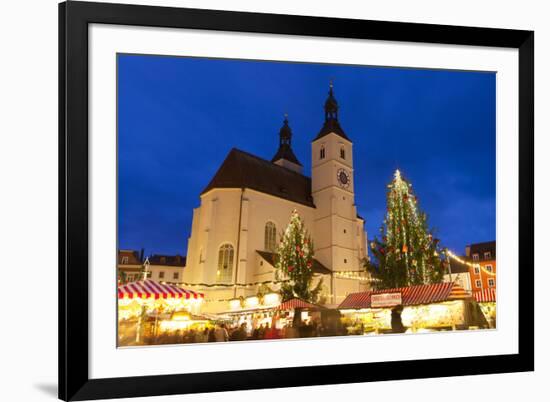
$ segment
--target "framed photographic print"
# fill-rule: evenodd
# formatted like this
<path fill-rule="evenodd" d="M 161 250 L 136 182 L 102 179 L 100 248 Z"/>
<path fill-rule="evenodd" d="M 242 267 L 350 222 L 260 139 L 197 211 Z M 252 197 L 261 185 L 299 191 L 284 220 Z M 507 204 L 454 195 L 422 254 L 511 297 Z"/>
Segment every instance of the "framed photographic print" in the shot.
<path fill-rule="evenodd" d="M 64 401 L 525 371 L 534 370 L 534 269 L 533 246 L 534 32 L 527 31 L 81 2 L 59 4 L 60 245 L 59 280 L 59 396 Z"/>

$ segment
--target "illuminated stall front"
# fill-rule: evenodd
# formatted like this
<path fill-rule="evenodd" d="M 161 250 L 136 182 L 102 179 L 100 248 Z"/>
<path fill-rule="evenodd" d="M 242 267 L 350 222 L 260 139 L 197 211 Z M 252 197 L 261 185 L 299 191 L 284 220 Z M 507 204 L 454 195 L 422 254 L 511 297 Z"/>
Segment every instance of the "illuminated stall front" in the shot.
<path fill-rule="evenodd" d="M 343 316 L 342 321 L 350 334 L 370 334 L 391 332 L 391 311 L 397 306 L 402 306 L 403 310 L 401 314 L 402 323 L 407 328 L 407 332 L 426 332 L 444 330 L 463 329 L 486 328 L 488 324 L 474 299 L 462 288 L 455 284 L 449 282 L 429 285 L 423 285 L 363 292 L 349 294 L 343 302 L 338 307 Z"/>
<path fill-rule="evenodd" d="M 161 283 L 148 279 L 139 281 L 127 283 L 118 287 L 118 334 L 119 346 L 125 346 L 133 344 L 140 344 L 144 335 L 153 336 L 158 336 L 167 331 L 185 330 L 191 328 L 203 328 L 209 321 L 199 315 L 204 298 L 204 294 L 181 288 L 174 285 Z"/>
<path fill-rule="evenodd" d="M 496 328 L 496 313 L 497 315 L 496 306 L 496 291 L 493 287 L 479 291 L 475 292 L 472 295 L 479 305 L 485 317 L 488 322 L 490 328 Z"/>
<path fill-rule="evenodd" d="M 280 295 L 276 293 L 265 294 L 262 298 L 255 296 L 241 299 L 237 298 L 229 301 L 229 311 L 223 313 L 233 318 L 233 325 L 238 326 L 245 323 L 249 330 L 265 325 L 279 329 L 292 324 L 296 310 L 300 311 L 300 318 L 303 323 L 307 324 L 318 315 L 322 307 L 299 299 L 293 299 L 281 302 Z"/>

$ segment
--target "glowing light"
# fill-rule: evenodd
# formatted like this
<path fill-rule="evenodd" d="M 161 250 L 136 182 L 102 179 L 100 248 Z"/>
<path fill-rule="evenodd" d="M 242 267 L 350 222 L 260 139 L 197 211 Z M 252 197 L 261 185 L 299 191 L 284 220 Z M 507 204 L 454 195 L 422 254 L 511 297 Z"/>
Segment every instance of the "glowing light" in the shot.
<path fill-rule="evenodd" d="M 481 270 L 486 274 L 492 276 L 496 276 L 496 273 L 491 272 L 486 269 L 478 264 L 471 263 L 462 259 L 455 254 L 451 251 L 447 249 L 446 253 L 448 256 L 461 264 L 466 265 L 473 268 L 477 268 Z"/>
<path fill-rule="evenodd" d="M 263 304 L 267 306 L 276 305 L 280 303 L 280 298 L 279 294 L 275 293 L 268 293 L 270 294 L 266 294 L 263 298 Z"/>
<path fill-rule="evenodd" d="M 230 301 L 229 299 L 229 304 L 230 310 L 236 310 L 240 309 L 241 305 L 241 303 L 240 299 L 231 299 Z"/>
<path fill-rule="evenodd" d="M 248 307 L 255 307 L 259 305 L 259 301 L 258 297 L 254 296 L 253 296 L 245 299 L 245 305 Z"/>

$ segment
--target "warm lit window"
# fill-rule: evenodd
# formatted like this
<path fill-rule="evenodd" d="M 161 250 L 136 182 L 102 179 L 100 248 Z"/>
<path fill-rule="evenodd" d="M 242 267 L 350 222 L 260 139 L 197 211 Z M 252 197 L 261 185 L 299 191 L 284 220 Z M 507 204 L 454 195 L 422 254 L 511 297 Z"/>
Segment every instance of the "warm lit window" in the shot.
<path fill-rule="evenodd" d="M 178 272 L 174 272 L 173 275 L 173 279 L 175 280 L 179 279 L 179 274 Z"/>
<path fill-rule="evenodd" d="M 495 280 L 493 279 L 489 279 L 488 282 L 489 287 L 494 287 L 495 285 Z"/>
<path fill-rule="evenodd" d="M 491 259 L 491 253 L 489 252 L 484 252 L 484 259 Z"/>
<path fill-rule="evenodd" d="M 324 159 L 325 157 L 325 147 L 323 146 L 321 146 L 320 151 L 320 159 Z"/>
<path fill-rule="evenodd" d="M 479 266 L 475 266 L 474 269 L 474 273 L 478 275 L 479 275 L 480 271 L 480 267 Z"/>
<path fill-rule="evenodd" d="M 340 156 L 343 160 L 344 159 L 346 158 L 345 153 L 345 149 L 346 148 L 342 147 L 340 149 Z"/>
<path fill-rule="evenodd" d="M 491 265 L 486 265 L 485 268 L 488 272 L 492 272 L 493 269 Z"/>
<path fill-rule="evenodd" d="M 276 227 L 274 223 L 272 222 L 267 222 L 265 226 L 264 248 L 266 251 L 275 252 L 276 250 Z"/>
<path fill-rule="evenodd" d="M 479 256 L 477 253 L 475 255 L 474 253 L 472 257 L 474 261 L 478 261 L 479 260 Z"/>
<path fill-rule="evenodd" d="M 218 282 L 230 282 L 232 279 L 232 273 L 234 254 L 234 249 L 232 245 L 228 244 L 225 244 L 220 247 L 218 257 L 218 264 L 216 278 Z"/>
<path fill-rule="evenodd" d="M 477 280 L 475 281 L 475 285 L 477 288 L 481 288 L 482 285 L 481 280 Z"/>
<path fill-rule="evenodd" d="M 121 260 L 121 264 L 128 264 L 128 258 L 127 256 L 123 256 Z"/>
<path fill-rule="evenodd" d="M 160 271 L 159 274 L 159 279 L 163 279 L 165 274 L 165 273 L 164 271 Z"/>

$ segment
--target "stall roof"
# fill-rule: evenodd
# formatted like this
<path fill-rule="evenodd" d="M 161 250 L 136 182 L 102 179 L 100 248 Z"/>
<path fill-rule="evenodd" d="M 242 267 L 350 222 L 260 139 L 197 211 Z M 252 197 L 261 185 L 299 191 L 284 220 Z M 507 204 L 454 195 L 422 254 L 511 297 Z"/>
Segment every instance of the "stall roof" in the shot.
<path fill-rule="evenodd" d="M 292 310 L 297 308 L 308 309 L 321 309 L 324 307 L 314 304 L 313 304 L 297 298 L 293 298 L 282 303 L 277 307 L 277 310 Z"/>
<path fill-rule="evenodd" d="M 195 299 L 204 298 L 204 294 L 181 288 L 177 286 L 169 284 L 162 284 L 152 280 L 148 279 L 124 284 L 118 287 L 118 299 L 129 298 L 129 299 L 140 298 L 153 298 L 157 299 L 161 298 L 168 299 L 176 298 Z"/>
<path fill-rule="evenodd" d="M 477 302 L 496 302 L 496 292 L 494 288 L 491 288 L 487 289 L 483 289 L 479 291 L 474 292 L 473 295 L 472 295 Z"/>
<path fill-rule="evenodd" d="M 450 282 L 427 285 L 419 285 L 407 287 L 387 289 L 354 293 L 349 294 L 338 307 L 338 309 L 356 309 L 371 308 L 371 295 L 375 294 L 396 293 L 401 293 L 402 303 L 405 306 L 417 305 L 435 303 L 450 300 L 456 300 L 468 298 L 469 296 L 461 287 Z"/>

